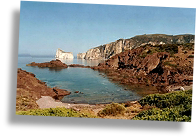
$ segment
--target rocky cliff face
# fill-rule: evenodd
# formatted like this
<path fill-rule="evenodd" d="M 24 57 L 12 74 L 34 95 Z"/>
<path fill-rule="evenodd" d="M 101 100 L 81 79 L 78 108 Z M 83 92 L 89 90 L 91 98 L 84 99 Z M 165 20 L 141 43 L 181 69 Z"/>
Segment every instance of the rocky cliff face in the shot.
<path fill-rule="evenodd" d="M 86 54 L 87 53 L 78 53 L 77 55 L 77 59 L 84 59 Z"/>
<path fill-rule="evenodd" d="M 72 52 L 65 52 L 62 50 L 58 48 L 56 52 L 56 57 L 55 55 L 56 59 L 73 59 L 74 57 Z"/>
<path fill-rule="evenodd" d="M 168 44 L 179 44 L 190 43 L 194 43 L 194 35 L 184 34 L 186 35 L 175 35 L 177 36 L 172 35 L 158 34 L 153 34 L 149 35 L 140 35 L 133 37 L 129 39 L 120 39 L 114 42 L 96 47 L 97 48 L 93 48 L 87 51 L 85 57 L 84 55 L 84 59 L 108 59 L 113 56 L 120 53 L 125 51 L 126 50 L 130 50 L 138 47 L 143 46 L 147 44 L 153 45 Z"/>
<path fill-rule="evenodd" d="M 109 78 L 115 80 L 113 81 L 118 81 L 123 84 L 143 84 L 150 85 L 158 87 L 157 89 L 162 92 L 166 92 L 170 90 L 175 86 L 191 86 L 193 82 L 193 74 L 194 52 L 194 43 L 180 44 L 182 45 L 174 44 L 170 44 L 158 45 L 154 46 L 151 44 L 147 44 L 142 47 L 139 47 L 135 49 L 126 51 L 116 55 L 105 61 L 97 66 L 92 67 L 92 69 L 102 71 L 106 73 L 109 77 Z"/>

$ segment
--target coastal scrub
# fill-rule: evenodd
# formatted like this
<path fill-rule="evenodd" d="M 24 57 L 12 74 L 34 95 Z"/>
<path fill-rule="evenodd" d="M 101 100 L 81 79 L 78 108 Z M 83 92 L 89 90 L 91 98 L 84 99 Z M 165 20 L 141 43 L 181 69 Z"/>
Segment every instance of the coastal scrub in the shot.
<path fill-rule="evenodd" d="M 126 109 L 123 105 L 116 103 L 112 103 L 108 105 L 102 110 L 98 113 L 98 116 L 103 117 L 103 116 L 107 116 L 111 115 L 112 116 L 123 115 L 126 110 Z"/>
<path fill-rule="evenodd" d="M 95 118 L 97 117 L 88 113 L 81 113 L 72 109 L 62 108 L 47 108 L 45 109 L 34 109 L 26 111 L 18 111 L 17 110 L 16 115 L 27 115 L 42 116 L 52 116 L 67 117 L 75 117 L 90 118 Z"/>
<path fill-rule="evenodd" d="M 155 106 L 156 107 L 149 110 L 140 112 L 140 113 L 133 118 L 133 120 L 149 120 L 168 121 L 181 121 L 190 122 L 191 120 L 192 99 L 192 90 L 187 90 L 189 91 L 179 91 L 171 93 L 163 94 L 157 94 L 149 95 L 141 99 L 139 102 L 142 106 L 148 105 L 153 106 Z"/>

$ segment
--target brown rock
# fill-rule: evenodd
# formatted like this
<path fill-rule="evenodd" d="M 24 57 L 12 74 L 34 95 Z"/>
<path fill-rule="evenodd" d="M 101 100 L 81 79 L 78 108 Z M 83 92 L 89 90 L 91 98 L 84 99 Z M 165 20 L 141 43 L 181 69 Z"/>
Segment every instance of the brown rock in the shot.
<path fill-rule="evenodd" d="M 57 60 L 53 60 L 49 62 L 41 63 L 37 63 L 33 62 L 29 64 L 25 65 L 28 66 L 36 66 L 42 68 L 46 68 L 44 67 L 51 68 L 68 68 L 68 67 L 64 62 L 63 64 L 60 60 L 56 59 Z"/>
<path fill-rule="evenodd" d="M 54 87 L 53 90 L 57 95 L 56 98 L 58 98 L 60 101 L 64 96 L 72 94 L 70 93 L 72 92 L 62 89 L 60 89 L 56 87 Z"/>
<path fill-rule="evenodd" d="M 127 84 L 132 83 L 137 84 L 141 84 L 157 86 L 157 89 L 162 92 L 168 92 L 165 88 L 166 86 L 171 85 L 191 85 L 193 81 L 191 77 L 192 77 L 193 73 L 193 61 L 189 62 L 190 60 L 189 61 L 185 60 L 186 56 L 183 54 L 176 52 L 175 57 L 174 56 L 170 58 L 170 54 L 167 52 L 156 52 L 155 47 L 153 47 L 148 45 L 143 47 L 142 47 L 131 50 L 126 51 L 118 54 L 105 61 L 104 63 L 100 63 L 98 66 L 90 67 L 95 70 L 100 70 L 98 71 L 103 72 L 108 76 L 114 81 L 119 81 L 120 83 Z M 190 52 L 188 50 L 187 54 L 188 56 Z M 178 49 L 183 49 L 180 47 L 178 47 Z"/>
<path fill-rule="evenodd" d="M 21 69 L 18 69 L 17 74 L 17 103 L 16 101 L 17 110 L 26 110 L 38 107 L 35 107 L 36 103 L 35 101 L 43 96 L 50 96 L 56 99 L 58 99 L 60 100 L 65 96 L 70 94 L 70 92 L 66 90 L 55 88 L 53 88 L 47 87 L 46 83 L 36 78 L 34 74 Z M 20 101 L 24 98 L 29 100 L 28 101 L 24 103 L 24 102 Z M 35 105 L 32 105 L 33 104 Z"/>

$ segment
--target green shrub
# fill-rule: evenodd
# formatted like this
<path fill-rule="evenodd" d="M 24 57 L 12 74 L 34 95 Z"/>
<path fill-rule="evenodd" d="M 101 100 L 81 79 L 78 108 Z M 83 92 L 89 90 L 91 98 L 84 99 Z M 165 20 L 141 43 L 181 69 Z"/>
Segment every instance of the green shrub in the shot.
<path fill-rule="evenodd" d="M 182 106 L 184 105 L 182 105 L 172 108 L 167 108 L 161 109 L 153 108 L 153 109 L 141 112 L 132 119 L 135 120 L 149 120 L 166 121 L 181 121 L 190 122 L 191 120 L 191 107 L 190 105 L 190 109 L 187 109 Z"/>
<path fill-rule="evenodd" d="M 187 44 L 183 44 L 183 49 L 181 50 L 194 50 L 194 43 L 185 43 Z"/>
<path fill-rule="evenodd" d="M 76 111 L 72 109 L 60 108 L 48 108 L 46 109 L 34 109 L 26 111 L 17 111 L 16 114 L 19 115 L 28 115 L 43 116 L 52 116 L 67 117 L 81 117 L 90 118 L 94 118 L 96 117 L 90 114 L 82 113 Z"/>
<path fill-rule="evenodd" d="M 187 90 L 189 91 L 180 91 L 171 93 L 163 94 L 155 94 L 149 95 L 141 99 L 139 102 L 142 106 L 148 105 L 152 106 L 156 106 L 157 107 L 150 110 L 140 112 L 140 113 L 133 118 L 133 120 L 150 120 L 169 121 L 183 121 L 190 122 L 191 120 L 192 99 L 192 90 Z"/>
<path fill-rule="evenodd" d="M 189 55 L 188 58 L 194 58 L 194 55 Z"/>
<path fill-rule="evenodd" d="M 178 45 L 176 44 L 164 44 L 162 45 L 157 45 L 153 46 L 156 47 L 156 51 L 159 52 L 167 52 L 171 54 L 172 55 L 176 53 L 178 53 Z"/>
<path fill-rule="evenodd" d="M 116 103 L 111 103 L 98 113 L 98 116 L 102 116 L 100 117 L 105 116 L 109 116 L 110 115 L 115 116 L 119 114 L 122 114 L 123 115 L 126 110 L 126 109 L 123 105 Z"/>
<path fill-rule="evenodd" d="M 152 94 L 145 97 L 140 100 L 139 102 L 142 106 L 147 105 L 147 104 L 152 106 L 152 105 L 157 107 L 159 108 L 163 108 L 176 106 L 181 104 L 185 105 L 190 104 L 192 104 L 192 90 L 187 90 L 189 91 L 179 91 L 171 93 L 163 94 Z"/>
<path fill-rule="evenodd" d="M 144 58 L 148 55 L 145 53 L 143 53 L 139 55 L 139 57 Z"/>

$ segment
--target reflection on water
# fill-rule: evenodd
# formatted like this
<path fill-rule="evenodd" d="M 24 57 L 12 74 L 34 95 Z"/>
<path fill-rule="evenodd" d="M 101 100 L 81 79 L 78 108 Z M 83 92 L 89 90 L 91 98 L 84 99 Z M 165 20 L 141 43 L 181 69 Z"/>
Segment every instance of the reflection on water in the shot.
<path fill-rule="evenodd" d="M 78 59 L 58 59 L 60 60 L 64 63 L 68 65 L 73 64 L 80 64 L 86 66 L 96 66 L 100 63 L 104 62 L 104 60 L 92 60 Z"/>
<path fill-rule="evenodd" d="M 65 68 L 61 68 L 58 67 L 54 68 L 49 68 L 48 67 L 49 71 L 53 71 L 58 72 L 64 69 L 67 69 Z"/>
<path fill-rule="evenodd" d="M 62 59 L 58 58 L 60 61 L 66 64 L 71 64 L 76 60 L 74 59 Z"/>
<path fill-rule="evenodd" d="M 104 62 L 104 60 L 87 60 L 81 59 L 77 59 L 77 63 L 82 63 L 82 65 L 89 66 L 96 66 L 100 63 Z"/>

